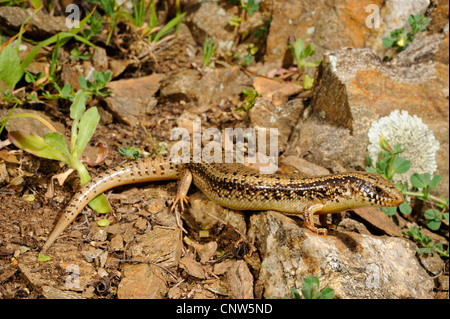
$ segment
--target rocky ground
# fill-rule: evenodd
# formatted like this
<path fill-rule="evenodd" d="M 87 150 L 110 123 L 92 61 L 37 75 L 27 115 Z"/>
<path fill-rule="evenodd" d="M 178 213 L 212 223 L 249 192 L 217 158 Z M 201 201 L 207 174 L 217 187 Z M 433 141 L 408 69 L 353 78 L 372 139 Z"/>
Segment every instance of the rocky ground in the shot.
<path fill-rule="evenodd" d="M 283 173 L 316 175 L 365 169 L 370 124 L 395 110 L 404 110 L 421 118 L 441 144 L 436 154 L 437 171 L 443 178 L 435 195 L 449 198 L 449 67 L 448 2 L 439 0 L 405 1 L 403 8 L 398 8 L 395 1 L 279 1 L 265 0 L 251 16 L 230 1 L 182 1 L 182 12 L 187 12 L 177 33 L 152 46 L 127 23 L 120 23 L 111 43 L 106 44 L 107 30 L 92 39 L 97 48 L 83 48 L 93 54 L 86 60 L 72 60 L 69 53 L 77 43 L 69 42 L 58 50 L 60 84 L 68 83 L 79 90 L 78 76 L 87 74 L 92 67 L 99 71 L 112 70 L 111 95 L 87 101 L 90 107 L 97 106 L 101 117 L 100 123 L 84 155 L 94 161 L 99 141 L 108 148 L 108 155 L 101 164 L 87 167 L 93 176 L 126 160 L 119 153 L 119 147 L 135 146 L 148 155 L 171 147 L 170 135 L 173 128 L 182 127 L 192 131 L 192 120 L 201 120 L 202 128 L 273 127 L 279 130 L 280 169 Z M 118 187 L 106 195 L 113 209 L 108 215 L 99 215 L 88 207 L 48 251 L 49 261 L 37 261 L 38 252 L 71 197 L 80 186 L 78 175 L 72 173 L 61 186 L 52 176 L 67 171 L 67 166 L 23 152 L 7 142 L 8 132 L 20 129 L 43 135 L 45 127 L 28 118 L 9 120 L 0 138 L 0 298 L 292 298 L 291 287 L 300 290 L 304 278 L 313 275 L 320 279 L 321 285 L 334 288 L 336 298 L 448 298 L 448 259 L 435 254 L 417 254 L 418 245 L 402 233 L 415 225 L 422 226 L 424 234 L 448 248 L 448 225 L 433 233 L 424 226 L 424 204 L 416 202 L 410 215 L 397 214 L 391 217 L 372 207 L 345 212 L 335 231 L 321 237 L 305 229 L 301 217 L 288 217 L 276 212 L 237 212 L 217 206 L 193 187 L 190 192 L 190 208 L 183 216 L 184 233 L 168 208 L 168 200 L 176 193 L 176 181 Z M 390 30 L 407 26 L 407 16 L 423 13 L 432 20 L 426 30 L 418 34 L 407 49 L 386 62 L 381 59 L 386 53 L 381 40 Z M 45 118 L 69 140 L 72 121 L 69 116 L 70 101 L 41 99 L 18 106 L 13 113 L 33 112 Z M 310 61 L 323 60 L 319 67 L 305 69 L 315 80 L 312 90 L 303 89 L 303 75 L 296 69 L 287 44 L 291 35 L 313 44 L 317 50 Z M 66 29 L 65 18 L 41 12 L 30 22 L 24 38 L 38 42 Z M 17 33 L 28 13 L 20 7 L 0 7 L 0 28 Z M 212 65 L 203 68 L 201 48 L 206 34 L 218 44 Z M 43 48 L 27 70 L 34 74 L 44 73 L 53 48 Z M 374 3 L 380 7 L 380 28 L 368 28 L 366 6 Z M 243 90 L 254 88 L 259 95 L 249 113 L 235 110 L 245 104 Z M 159 16 L 168 20 L 174 16 L 175 1 L 158 1 Z M 244 66 L 240 63 L 254 45 L 259 48 L 251 63 Z M 5 100 L 0 103 L 0 118 L 7 116 L 12 104 Z M 19 53 L 23 59 L 34 45 L 24 41 L 27 48 Z M 240 14 L 242 20 L 237 28 L 228 22 Z M 104 217 L 109 220 L 109 226 L 101 227 L 96 222 Z M 233 60 L 226 52 L 240 55 Z"/>

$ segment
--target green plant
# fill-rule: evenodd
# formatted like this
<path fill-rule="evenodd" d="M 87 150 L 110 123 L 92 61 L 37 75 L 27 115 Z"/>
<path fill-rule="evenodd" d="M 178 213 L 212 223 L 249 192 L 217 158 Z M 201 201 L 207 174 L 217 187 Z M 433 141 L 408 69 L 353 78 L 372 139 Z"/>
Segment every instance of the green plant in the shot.
<path fill-rule="evenodd" d="M 246 4 L 243 0 L 242 0 L 240 1 L 242 10 L 246 10 L 249 15 L 251 15 L 255 12 L 259 10 L 260 6 L 259 7 L 259 3 L 255 3 L 255 0 L 248 0 Z"/>
<path fill-rule="evenodd" d="M 259 95 L 257 91 L 253 89 L 243 89 L 242 92 L 245 96 L 243 105 L 234 109 L 236 111 L 240 111 L 249 112 L 250 110 L 254 105 L 256 101 L 256 99 Z"/>
<path fill-rule="evenodd" d="M 140 156 L 140 154 L 139 149 L 131 146 L 126 146 L 128 147 L 119 147 L 119 153 L 122 157 L 123 156 L 130 158 L 138 159 Z"/>
<path fill-rule="evenodd" d="M 94 71 L 93 75 L 94 79 L 92 82 L 85 79 L 85 77 L 81 76 L 77 79 L 82 89 L 84 89 L 89 96 L 93 96 L 104 97 L 112 93 L 110 90 L 105 90 L 106 86 L 111 79 L 112 75 L 111 71 L 104 72 L 100 72 Z"/>
<path fill-rule="evenodd" d="M 314 82 L 314 78 L 310 77 L 308 74 L 304 74 L 303 79 L 303 87 L 305 90 L 309 90 L 312 89 Z"/>
<path fill-rule="evenodd" d="M 176 31 L 182 19 L 187 13 L 181 13 L 177 11 L 176 16 L 165 25 L 162 27 L 158 27 L 157 16 L 155 6 L 156 5 L 152 4 L 152 9 L 149 21 L 149 26 L 146 31 L 149 33 L 148 37 L 148 41 L 153 43 L 157 43 L 160 39 L 164 37 L 175 29 Z"/>
<path fill-rule="evenodd" d="M 144 23 L 145 18 L 150 8 L 154 1 L 150 0 L 148 4 L 145 8 L 145 1 L 143 0 L 139 1 L 137 0 L 133 0 L 134 16 L 132 20 L 135 26 L 141 27 Z"/>
<path fill-rule="evenodd" d="M 405 50 L 412 41 L 413 41 L 416 34 L 426 29 L 426 26 L 429 24 L 430 20 L 429 18 L 425 17 L 421 14 L 416 15 L 409 15 L 408 22 L 411 27 L 411 32 L 408 32 L 403 28 L 393 30 L 390 34 L 390 37 L 386 37 L 381 40 L 385 48 L 395 48 L 399 52 Z"/>
<path fill-rule="evenodd" d="M 6 45 L 0 53 L 0 89 L 2 94 L 6 93 L 6 89 L 13 90 L 15 86 L 20 80 L 23 75 L 20 68 L 20 59 L 16 50 L 12 45 Z"/>
<path fill-rule="evenodd" d="M 322 61 L 323 60 L 318 60 L 314 62 L 308 62 L 306 61 L 307 59 L 315 54 L 315 51 L 310 43 L 306 47 L 304 43 L 301 39 L 297 39 L 292 45 L 292 43 L 288 46 L 297 63 L 298 70 L 301 71 L 306 67 L 317 67 Z"/>
<path fill-rule="evenodd" d="M 23 4 L 21 3 L 27 2 L 27 0 L 2 0 L 1 2 L 0 0 L 0 5 L 3 6 L 10 6 L 19 7 Z"/>
<path fill-rule="evenodd" d="M 91 179 L 87 170 L 81 160 L 82 153 L 93 134 L 100 119 L 97 108 L 93 107 L 86 111 L 85 103 L 87 98 L 84 90 L 79 90 L 76 94 L 73 102 L 70 108 L 70 116 L 73 121 L 71 132 L 70 150 L 65 141 L 64 135 L 58 132 L 41 118 L 39 119 L 53 131 L 45 134 L 43 138 L 34 134 L 21 131 L 12 131 L 8 133 L 8 137 L 11 142 L 18 147 L 34 155 L 45 158 L 62 161 L 78 172 L 82 186 Z M 93 209 L 101 213 L 106 213 L 110 211 L 110 207 L 104 195 L 103 194 L 93 199 L 89 204 Z M 24 117 L 23 113 L 16 116 L 12 115 L 3 121 L 16 117 Z M 34 118 L 40 118 L 34 114 Z"/>
<path fill-rule="evenodd" d="M 306 47 L 304 43 L 301 39 L 297 39 L 287 47 L 290 49 L 293 56 L 297 64 L 297 67 L 300 72 L 303 71 L 304 68 L 309 67 L 313 68 L 319 66 L 322 60 L 318 60 L 313 62 L 307 62 L 307 59 L 315 54 L 315 51 L 311 44 L 309 44 Z M 311 89 L 313 87 L 314 79 L 308 75 L 304 73 L 303 82 L 303 86 L 305 90 Z"/>
<path fill-rule="evenodd" d="M 122 12 L 117 4 L 115 0 L 100 0 L 100 4 L 101 4 L 105 13 L 108 18 L 109 22 L 109 31 L 106 43 L 108 45 L 115 30 L 117 26 L 118 20 Z"/>
<path fill-rule="evenodd" d="M 203 67 L 205 67 L 210 64 L 210 60 L 217 46 L 217 43 L 206 35 L 202 52 L 203 56 Z"/>
<path fill-rule="evenodd" d="M 448 225 L 449 215 L 448 211 L 449 203 L 449 198 L 439 198 L 431 195 L 429 191 L 436 188 L 442 177 L 438 175 L 432 176 L 428 173 L 419 174 L 415 173 L 411 175 L 410 180 L 416 191 L 408 191 L 404 185 L 397 185 L 403 195 L 416 197 L 418 200 L 435 202 L 441 210 L 437 210 L 433 207 L 425 211 L 425 217 L 427 221 L 427 225 L 430 229 L 435 230 L 439 229 L 443 220 L 446 220 Z M 383 135 L 379 143 L 383 151 L 379 153 L 377 162 L 373 163 L 372 159 L 368 156 L 365 157 L 370 166 L 366 167 L 366 171 L 379 174 L 389 180 L 396 174 L 402 174 L 407 172 L 411 166 L 411 162 L 398 156 L 400 154 L 405 151 L 400 144 L 396 145 L 393 149 L 387 142 Z M 400 212 L 405 215 L 411 214 L 412 208 L 406 200 L 399 208 Z M 397 209 L 396 207 L 390 207 L 381 209 L 388 215 L 394 215 Z"/>
<path fill-rule="evenodd" d="M 104 20 L 103 16 L 98 13 L 97 11 L 93 11 L 92 15 L 91 15 L 87 21 L 89 28 L 85 28 L 81 31 L 82 36 L 88 40 L 90 40 L 91 39 L 93 35 L 97 35 L 102 33 L 103 28 L 103 24 Z"/>
<path fill-rule="evenodd" d="M 433 243 L 433 240 L 428 236 L 421 233 L 421 228 L 414 225 L 408 231 L 402 233 L 408 236 L 416 242 L 420 244 L 422 247 L 418 249 L 418 253 L 421 254 L 425 253 L 430 255 L 433 251 L 437 253 L 442 257 L 449 257 L 449 245 L 445 251 L 441 243 Z"/>
<path fill-rule="evenodd" d="M 37 54 L 42 48 L 56 43 L 56 50 L 72 38 L 80 42 L 90 46 L 95 47 L 92 43 L 80 36 L 75 34 L 81 29 L 90 17 L 92 12 L 80 22 L 80 26 L 78 28 L 74 28 L 69 32 L 61 32 L 37 44 L 30 52 L 22 62 L 18 55 L 18 51 L 22 36 L 24 25 L 41 9 L 39 8 L 33 12 L 33 14 L 24 21 L 19 32 L 16 48 L 14 48 L 10 45 L 5 46 L 0 53 L 0 94 L 8 101 L 14 101 L 13 92 L 16 85 L 21 79 L 29 65 L 31 64 Z M 52 53 L 51 68 L 51 75 L 53 75 L 57 65 L 57 57 L 55 52 Z"/>
<path fill-rule="evenodd" d="M 144 128 L 144 130 L 146 134 L 150 140 L 153 144 L 155 149 L 153 155 L 160 155 L 167 154 L 167 150 L 168 144 L 165 142 L 157 142 L 157 140 Z"/>
<path fill-rule="evenodd" d="M 71 57 L 69 58 L 72 60 L 86 60 L 90 59 L 93 55 L 92 53 L 83 54 L 78 46 L 75 46 L 70 52 Z"/>
<path fill-rule="evenodd" d="M 400 174 L 405 173 L 409 170 L 411 166 L 411 162 L 400 157 L 398 155 L 406 150 L 402 149 L 400 144 L 396 145 L 393 150 L 382 135 L 379 142 L 381 147 L 384 151 L 379 153 L 377 162 L 373 163 L 372 159 L 368 156 L 365 157 L 370 166 L 365 169 L 369 172 L 376 173 L 381 175 L 387 179 L 392 180 L 393 175 L 396 173 Z"/>
<path fill-rule="evenodd" d="M 334 289 L 327 287 L 321 290 L 320 289 L 320 282 L 318 278 L 314 276 L 310 276 L 303 279 L 303 283 L 301 291 L 304 299 L 333 299 L 334 295 Z M 291 291 L 293 295 L 293 299 L 301 299 L 301 296 L 297 289 L 291 287 Z"/>

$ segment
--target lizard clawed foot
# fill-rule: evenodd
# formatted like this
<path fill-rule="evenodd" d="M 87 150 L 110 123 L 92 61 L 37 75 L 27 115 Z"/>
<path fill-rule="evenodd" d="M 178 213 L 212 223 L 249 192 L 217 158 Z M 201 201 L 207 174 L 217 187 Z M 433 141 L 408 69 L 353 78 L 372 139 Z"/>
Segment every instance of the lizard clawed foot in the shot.
<path fill-rule="evenodd" d="M 174 212 L 176 210 L 177 206 L 179 206 L 181 210 L 181 212 L 183 212 L 185 211 L 185 207 L 184 205 L 188 206 L 189 204 L 189 197 L 185 195 L 183 196 L 181 196 L 177 194 L 174 198 L 170 203 L 171 209 L 170 207 L 171 212 Z"/>

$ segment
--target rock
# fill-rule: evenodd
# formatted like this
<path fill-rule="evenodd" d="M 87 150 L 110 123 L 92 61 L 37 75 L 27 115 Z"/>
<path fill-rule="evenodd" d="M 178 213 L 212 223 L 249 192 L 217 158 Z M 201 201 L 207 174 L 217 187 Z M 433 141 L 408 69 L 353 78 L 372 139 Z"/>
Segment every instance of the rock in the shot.
<path fill-rule="evenodd" d="M 443 272 L 445 268 L 445 264 L 441 257 L 436 253 L 428 254 L 423 253 L 425 254 L 419 254 L 418 256 L 421 264 L 429 273 L 435 275 L 433 276 L 438 276 L 443 273 Z"/>
<path fill-rule="evenodd" d="M 232 47 L 235 35 L 232 31 L 232 29 L 229 25 L 229 20 L 230 22 L 235 15 L 230 11 L 220 7 L 218 3 L 214 2 L 206 2 L 201 4 L 197 11 L 196 10 L 191 19 L 193 27 L 192 26 L 193 31 L 202 35 L 202 40 L 198 37 L 197 41 L 202 44 L 203 40 L 204 34 L 208 34 L 214 41 L 218 43 L 218 48 L 227 51 Z M 202 31 L 200 33 L 196 30 Z"/>
<path fill-rule="evenodd" d="M 380 25 L 377 29 L 376 27 L 370 29 L 370 34 L 366 42 L 366 46 L 371 48 L 373 52 L 381 58 L 382 58 L 386 50 L 382 43 L 382 39 L 385 37 L 390 37 L 390 34 L 393 30 L 403 28 L 409 32 L 411 29 L 408 22 L 408 19 L 411 14 L 417 15 L 418 14 L 424 14 L 429 6 L 431 0 L 406 0 L 402 1 L 390 0 L 385 0 L 383 6 L 379 6 L 380 10 Z"/>
<path fill-rule="evenodd" d="M 166 275 L 162 269 L 154 265 L 153 264 L 145 264 L 129 265 L 125 265 L 123 269 L 123 278 L 118 286 L 117 295 L 119 299 L 162 299 L 167 294 L 168 290 Z"/>
<path fill-rule="evenodd" d="M 51 16 L 41 10 L 32 18 L 26 24 L 31 26 L 24 34 L 29 38 L 42 39 L 46 39 L 60 32 L 69 32 L 70 30 L 66 25 L 66 17 L 55 16 Z M 21 26 L 26 19 L 33 13 L 33 9 L 23 9 L 19 7 L 0 7 L 0 25 L 4 28 L 14 31 L 19 31 Z"/>
<path fill-rule="evenodd" d="M 180 259 L 180 267 L 186 271 L 189 275 L 199 279 L 204 279 L 206 278 L 206 274 L 204 269 L 202 265 L 201 265 L 193 259 L 189 257 L 186 256 Z"/>
<path fill-rule="evenodd" d="M 45 299 L 85 299 L 78 293 L 71 291 L 65 291 L 49 286 L 43 286 L 42 289 L 42 295 L 43 295 Z"/>
<path fill-rule="evenodd" d="M 265 78 L 254 78 L 253 85 L 258 94 L 266 100 L 272 103 L 276 108 L 286 103 L 288 97 L 300 93 L 303 89 L 298 85 L 292 82 L 287 82 L 277 81 Z"/>
<path fill-rule="evenodd" d="M 427 28 L 428 31 L 433 32 L 438 32 L 442 31 L 449 22 L 449 2 L 446 0 L 435 0 L 431 2 L 433 3 L 431 4 L 435 6 L 433 9 L 431 13 L 430 20 L 431 20 Z"/>
<path fill-rule="evenodd" d="M 372 207 L 364 207 L 366 208 L 353 209 L 354 213 L 368 222 L 373 226 L 385 232 L 387 235 L 400 237 L 402 234 L 399 228 L 392 220 L 392 219 L 380 210 L 376 208 Z"/>
<path fill-rule="evenodd" d="M 228 269 L 226 278 L 229 288 L 230 298 L 235 299 L 254 299 L 253 288 L 253 277 L 248 268 L 246 263 L 242 260 L 238 260 Z"/>
<path fill-rule="evenodd" d="M 209 280 L 208 283 L 205 283 L 204 288 L 218 295 L 223 296 L 229 296 L 229 289 L 227 285 L 224 281 L 217 279 L 212 279 L 214 280 Z"/>
<path fill-rule="evenodd" d="M 150 112 L 155 107 L 157 102 L 154 96 L 160 87 L 160 81 L 162 80 L 163 76 L 159 74 L 153 74 L 153 75 L 137 78 L 114 81 L 109 82 L 108 87 L 113 91 L 112 95 L 105 98 L 104 100 L 107 108 L 117 120 L 123 123 L 134 126 L 138 125 L 146 113 Z"/>
<path fill-rule="evenodd" d="M 35 119 L 27 117 L 23 117 L 21 118 L 17 118 L 11 119 L 6 123 L 5 128 L 8 132 L 20 130 L 38 135 L 42 137 L 46 133 L 52 131 L 48 127 L 41 122 Z M 54 121 L 44 114 L 44 112 L 33 110 L 19 108 L 15 108 L 13 114 L 32 113 L 37 115 L 43 118 L 47 121 L 59 132 L 65 132 L 65 127 L 60 123 Z M 0 119 L 5 118 L 8 114 L 10 110 L 0 109 Z"/>
<path fill-rule="evenodd" d="M 240 233 L 245 234 L 247 229 L 247 226 L 245 220 L 245 213 L 231 210 L 225 208 L 216 204 L 210 200 L 202 193 L 198 192 L 190 196 L 190 203 L 189 214 L 200 226 L 208 229 L 213 228 L 216 224 L 221 222 L 230 224 L 233 228 L 237 229 Z"/>
<path fill-rule="evenodd" d="M 105 49 L 101 47 L 97 47 L 94 51 L 92 59 L 93 65 L 94 67 L 97 72 L 104 72 L 108 71 L 108 58 L 107 53 Z"/>
<path fill-rule="evenodd" d="M 292 1 L 272 1 L 272 19 L 268 36 L 266 53 L 264 57 L 265 66 L 263 68 L 288 66 L 292 65 L 292 59 L 287 61 L 288 43 L 291 35 L 301 39 L 308 44 L 312 44 L 316 50 L 316 54 L 309 59 L 313 61 L 319 60 L 325 50 L 340 48 L 344 46 L 363 47 L 368 33 L 373 31 L 365 26 L 365 20 L 369 14 L 365 10 L 366 6 L 373 4 L 381 7 L 383 0 L 369 1 L 370 0 L 358 1 L 353 0 L 345 1 L 336 1 L 332 2 L 326 1 L 290 0 Z M 315 69 L 306 69 L 307 73 Z"/>
<path fill-rule="evenodd" d="M 91 225 L 89 229 L 90 233 L 90 240 L 93 241 L 98 242 L 102 242 L 106 241 L 108 234 L 108 233 L 105 228 L 106 227 L 101 227 L 99 226 L 95 223 L 91 224 Z"/>
<path fill-rule="evenodd" d="M 368 138 L 367 134 L 371 123 L 380 117 L 389 115 L 394 109 L 405 109 L 410 114 L 419 116 L 433 133 L 441 145 L 436 157 L 438 172 L 444 179 L 438 190 L 438 195 L 448 197 L 448 147 L 449 143 L 448 130 L 449 103 L 448 98 L 448 65 L 423 63 L 399 66 L 383 63 L 368 49 L 357 49 L 345 48 L 340 50 L 327 52 L 321 66 L 311 102 L 313 109 L 312 115 L 308 118 L 299 120 L 289 141 L 292 148 L 302 152 L 309 150 L 312 154 L 309 160 L 327 167 L 333 167 L 334 162 L 340 162 L 347 170 L 364 170 L 366 164 L 364 155 L 367 154 Z"/>
<path fill-rule="evenodd" d="M 0 186 L 2 186 L 7 183 L 9 182 L 9 176 L 7 172 L 6 165 L 4 162 L 0 162 Z"/>
<path fill-rule="evenodd" d="M 262 254 L 261 272 L 258 280 L 264 287 L 264 298 L 282 298 L 291 296 L 291 288 L 300 289 L 303 279 L 311 275 L 316 276 L 320 281 L 322 287 L 329 287 L 335 290 L 335 298 L 380 298 L 384 299 L 399 298 L 412 298 L 416 299 L 433 298 L 434 281 L 421 266 L 416 257 L 417 246 L 406 239 L 381 236 L 382 237 L 343 232 L 335 232 L 330 235 L 322 236 L 315 234 L 304 228 L 299 227 L 293 220 L 281 214 L 274 212 L 267 212 L 252 215 L 250 219 L 251 227 L 250 232 L 254 237 L 261 248 Z"/>
<path fill-rule="evenodd" d="M 224 274 L 233 266 L 235 261 L 233 260 L 225 260 L 225 261 L 215 264 L 213 270 L 214 274 L 218 275 L 222 275 Z"/>
<path fill-rule="evenodd" d="M 107 258 L 108 252 L 98 248 L 90 247 L 92 246 L 87 246 L 86 248 L 81 251 L 81 253 L 87 262 L 91 263 L 97 261 L 97 263 L 101 266 L 99 267 L 104 267 Z"/>
<path fill-rule="evenodd" d="M 160 95 L 167 98 L 195 102 L 200 108 L 194 108 L 193 112 L 202 112 L 218 104 L 222 104 L 233 96 L 238 96 L 242 93 L 242 88 L 248 86 L 249 78 L 241 71 L 237 65 L 232 67 L 223 69 L 219 68 L 204 68 L 202 74 L 195 70 L 190 69 L 179 72 L 169 77 L 162 83 Z"/>
<path fill-rule="evenodd" d="M 293 166 L 294 167 L 300 172 L 310 176 L 321 176 L 330 174 L 329 170 L 323 167 L 307 161 L 303 159 L 296 156 L 287 156 L 286 158 L 282 160 L 282 164 L 289 165 Z"/>
<path fill-rule="evenodd" d="M 158 264 L 167 268 L 176 267 L 180 259 L 182 246 L 182 235 L 180 230 L 176 228 L 170 229 L 156 227 L 152 230 L 142 235 L 136 235 L 135 242 L 130 244 L 129 251 L 132 257 L 133 258 Z"/>
<path fill-rule="evenodd" d="M 109 245 L 111 251 L 123 251 L 124 247 L 124 240 L 122 235 L 120 233 L 112 238 Z"/>
<path fill-rule="evenodd" d="M 84 61 L 84 64 L 78 64 L 62 63 L 61 72 L 61 80 L 63 85 L 68 84 L 72 86 L 75 91 L 81 89 L 78 79 L 81 75 L 83 77 L 87 77 L 92 67 L 89 61 Z"/>
<path fill-rule="evenodd" d="M 447 34 L 443 42 L 442 40 L 441 44 L 433 58 L 434 60 L 439 62 L 445 65 L 448 65 L 449 63 L 449 34 Z"/>
<path fill-rule="evenodd" d="M 205 264 L 216 254 L 218 245 L 216 241 L 211 241 L 205 244 L 200 244 L 196 242 L 185 237 L 184 239 L 185 243 L 186 243 L 193 247 L 200 258 L 200 262 L 201 264 Z"/>
<path fill-rule="evenodd" d="M 288 101 L 286 104 L 276 107 L 273 104 L 262 98 L 257 98 L 254 105 L 251 109 L 249 113 L 251 123 L 251 127 L 258 128 L 274 128 L 278 129 L 278 148 L 285 147 L 292 131 L 304 107 L 303 104 L 302 99 L 296 99 Z"/>

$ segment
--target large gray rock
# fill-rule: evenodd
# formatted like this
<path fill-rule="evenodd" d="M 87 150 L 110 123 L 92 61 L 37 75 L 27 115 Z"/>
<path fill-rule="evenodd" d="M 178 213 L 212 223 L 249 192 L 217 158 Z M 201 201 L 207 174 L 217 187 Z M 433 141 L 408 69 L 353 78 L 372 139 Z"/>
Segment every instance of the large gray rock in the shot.
<path fill-rule="evenodd" d="M 336 232 L 326 236 L 317 235 L 306 229 L 300 227 L 290 218 L 275 212 L 254 214 L 250 219 L 251 225 L 250 232 L 255 239 L 262 252 L 262 261 L 259 282 L 264 288 L 264 297 L 268 298 L 272 297 L 276 298 L 291 297 L 291 287 L 300 290 L 303 279 L 311 275 L 318 277 L 321 283 L 321 287 L 329 287 L 335 290 L 335 298 L 433 298 L 434 281 L 421 266 L 416 257 L 416 245 L 406 239 L 383 236 L 379 237 L 347 232 Z"/>

